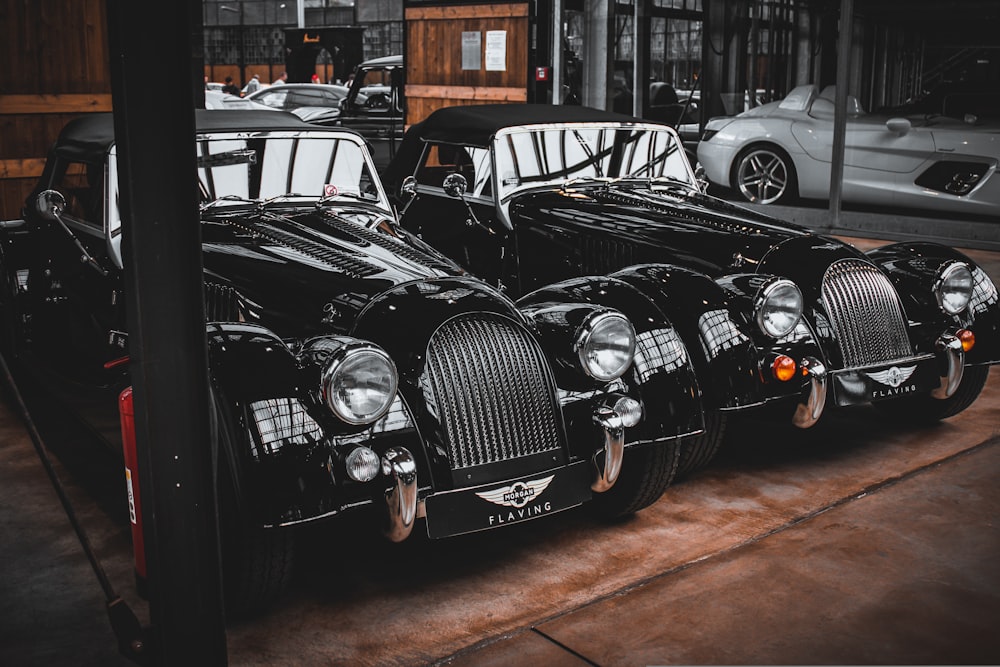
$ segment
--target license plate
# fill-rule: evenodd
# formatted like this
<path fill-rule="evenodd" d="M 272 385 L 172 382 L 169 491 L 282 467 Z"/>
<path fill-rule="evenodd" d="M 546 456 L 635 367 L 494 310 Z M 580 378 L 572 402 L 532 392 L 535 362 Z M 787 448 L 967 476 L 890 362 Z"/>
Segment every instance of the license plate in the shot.
<path fill-rule="evenodd" d="M 933 355 L 926 355 L 914 359 L 882 365 L 837 372 L 833 374 L 835 396 L 839 406 L 846 406 L 893 399 L 905 396 L 928 392 L 939 386 L 940 381 L 937 361 Z"/>
<path fill-rule="evenodd" d="M 425 499 L 426 525 L 429 538 L 440 538 L 497 528 L 542 517 L 577 506 L 590 499 L 592 468 L 588 461 L 581 461 L 566 466 L 528 475 L 517 479 L 433 494 Z"/>

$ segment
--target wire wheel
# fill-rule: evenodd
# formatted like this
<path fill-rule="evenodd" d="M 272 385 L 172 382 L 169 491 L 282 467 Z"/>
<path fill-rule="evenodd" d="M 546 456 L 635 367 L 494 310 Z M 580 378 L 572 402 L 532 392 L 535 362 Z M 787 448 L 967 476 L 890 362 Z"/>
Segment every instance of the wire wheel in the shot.
<path fill-rule="evenodd" d="M 761 204 L 768 204 L 792 198 L 795 188 L 795 178 L 794 169 L 789 158 L 783 153 L 763 147 L 750 149 L 742 155 L 738 162 L 735 177 L 736 184 L 740 192 L 748 201 Z"/>

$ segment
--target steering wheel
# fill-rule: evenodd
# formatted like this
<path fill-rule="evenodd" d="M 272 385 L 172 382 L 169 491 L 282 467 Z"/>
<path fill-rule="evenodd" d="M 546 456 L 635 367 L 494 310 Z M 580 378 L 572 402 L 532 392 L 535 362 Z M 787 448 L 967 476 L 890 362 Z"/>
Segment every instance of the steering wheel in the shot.
<path fill-rule="evenodd" d="M 365 107 L 368 109 L 382 109 L 389 108 L 390 105 L 388 96 L 383 93 L 374 93 L 368 97 L 365 102 Z"/>

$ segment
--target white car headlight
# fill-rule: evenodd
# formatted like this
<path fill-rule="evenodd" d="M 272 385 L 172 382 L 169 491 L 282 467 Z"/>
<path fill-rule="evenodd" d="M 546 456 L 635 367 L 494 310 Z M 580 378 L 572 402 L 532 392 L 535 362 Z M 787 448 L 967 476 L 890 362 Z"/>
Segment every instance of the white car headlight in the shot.
<path fill-rule="evenodd" d="M 599 311 L 588 316 L 577 332 L 575 346 L 583 369 L 589 376 L 600 381 L 610 381 L 621 377 L 632 363 L 635 349 L 635 333 L 631 322 L 622 314 L 609 311 Z"/>
<path fill-rule="evenodd" d="M 934 293 L 940 308 L 949 315 L 955 315 L 965 310 L 973 294 L 974 284 L 972 273 L 965 263 L 954 261 L 943 266 L 939 273 L 934 285 Z"/>
<path fill-rule="evenodd" d="M 774 338 L 781 338 L 792 331 L 798 323 L 801 317 L 803 308 L 803 300 L 800 290 L 792 281 L 785 279 L 776 279 L 767 283 L 759 292 L 755 300 L 755 314 L 758 325 L 762 332 Z"/>
<path fill-rule="evenodd" d="M 384 415 L 391 406 L 397 390 L 398 376 L 394 363 L 382 349 L 368 343 L 357 343 L 342 347 L 330 357 L 322 374 L 321 387 L 323 399 L 328 407 L 342 420 L 350 424 L 367 424 L 375 421 Z"/>

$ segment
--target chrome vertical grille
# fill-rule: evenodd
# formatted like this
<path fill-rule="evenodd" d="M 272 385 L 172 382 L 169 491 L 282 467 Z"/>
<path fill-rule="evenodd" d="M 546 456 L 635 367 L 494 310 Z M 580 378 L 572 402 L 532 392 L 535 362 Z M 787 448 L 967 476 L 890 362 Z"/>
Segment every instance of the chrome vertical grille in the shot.
<path fill-rule="evenodd" d="M 453 319 L 436 331 L 428 347 L 425 392 L 429 409 L 437 416 L 444 430 L 452 469 L 460 469 L 555 450 L 561 446 L 554 382 L 538 344 L 522 329 L 501 317 L 476 315 Z"/>
<path fill-rule="evenodd" d="M 898 295 L 889 280 L 873 265 L 862 260 L 847 259 L 835 262 L 828 269 L 823 279 L 822 298 L 840 346 L 845 368 L 853 368 L 913 356 L 907 333 L 906 321 Z"/>

